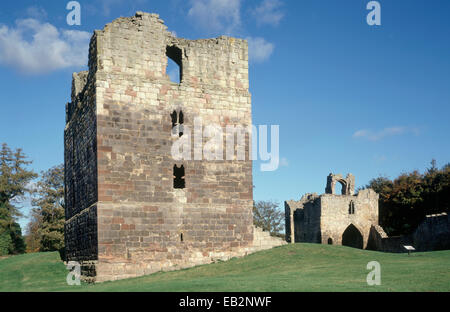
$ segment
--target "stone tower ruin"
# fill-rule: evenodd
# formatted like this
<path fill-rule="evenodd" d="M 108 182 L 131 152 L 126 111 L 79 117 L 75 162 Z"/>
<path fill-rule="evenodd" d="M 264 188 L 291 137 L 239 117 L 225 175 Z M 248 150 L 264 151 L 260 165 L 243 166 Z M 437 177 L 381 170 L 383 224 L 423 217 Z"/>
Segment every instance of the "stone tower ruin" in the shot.
<path fill-rule="evenodd" d="M 89 47 L 89 70 L 73 74 L 71 102 L 66 106 L 65 149 L 65 182 L 66 220 L 65 227 L 66 261 L 81 261 L 83 277 L 88 280 L 102 281 L 142 275 L 158 271 L 186 267 L 241 255 L 254 250 L 256 239 L 252 223 L 252 160 L 219 160 L 211 161 L 191 160 L 175 161 L 170 153 L 173 142 L 183 135 L 182 125 L 194 129 L 193 117 L 202 117 L 203 126 L 212 123 L 222 126 L 239 124 L 245 126 L 251 125 L 251 102 L 248 77 L 248 48 L 245 40 L 222 36 L 214 39 L 188 40 L 175 37 L 167 28 L 157 14 L 138 13 L 133 17 L 116 19 L 102 30 L 94 32 Z M 168 57 L 179 65 L 180 83 L 171 82 L 166 71 Z"/>

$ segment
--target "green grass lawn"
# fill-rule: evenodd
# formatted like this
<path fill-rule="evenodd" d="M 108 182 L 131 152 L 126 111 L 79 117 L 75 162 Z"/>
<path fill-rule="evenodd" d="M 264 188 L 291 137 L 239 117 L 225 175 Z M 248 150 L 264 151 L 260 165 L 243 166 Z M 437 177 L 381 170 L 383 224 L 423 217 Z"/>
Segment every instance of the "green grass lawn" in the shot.
<path fill-rule="evenodd" d="M 228 291 L 254 291 L 258 292 L 271 291 L 432 291 L 450 291 L 450 251 L 440 251 L 408 254 L 392 254 L 355 249 L 342 246 L 334 246 L 315 244 L 294 244 L 256 253 L 243 258 L 177 271 L 156 273 L 148 276 L 92 285 L 70 286 L 66 284 L 67 271 L 57 252 L 28 254 L 0 259 L 0 291 L 171 291 L 199 291 L 203 292 Z M 367 286 L 366 277 L 369 272 L 366 268 L 369 261 L 378 261 L 381 266 L 381 286 Z"/>

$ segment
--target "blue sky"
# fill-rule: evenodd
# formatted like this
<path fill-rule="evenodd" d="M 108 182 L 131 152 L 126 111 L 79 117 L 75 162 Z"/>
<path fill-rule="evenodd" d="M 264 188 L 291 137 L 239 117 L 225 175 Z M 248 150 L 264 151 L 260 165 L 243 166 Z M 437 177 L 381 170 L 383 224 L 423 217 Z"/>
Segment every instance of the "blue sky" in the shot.
<path fill-rule="evenodd" d="M 368 0 L 268 0 L 240 1 L 206 0 L 192 1 L 108 0 L 78 1 L 81 6 L 81 26 L 69 26 L 66 22 L 68 1 L 41 0 L 3 1 L 0 5 L 0 140 L 12 147 L 21 147 L 33 162 L 31 167 L 38 172 L 63 162 L 63 138 L 65 103 L 69 101 L 72 72 L 86 69 L 88 40 L 94 29 L 102 29 L 105 24 L 120 16 L 132 16 L 137 10 L 157 13 L 177 36 L 192 39 L 229 35 L 249 39 L 250 67 L 249 72 L 254 124 L 280 125 L 280 150 L 281 166 L 274 172 L 261 172 L 257 161 L 254 165 L 254 199 L 259 200 L 273 199 L 281 202 L 286 199 L 297 199 L 306 192 L 323 193 L 327 176 L 330 172 L 356 175 L 356 186 L 363 186 L 372 178 L 383 175 L 393 178 L 405 171 L 426 169 L 434 157 L 440 167 L 450 161 L 449 135 L 450 131 L 450 0 L 381 0 L 381 26 L 369 26 L 366 21 Z"/>

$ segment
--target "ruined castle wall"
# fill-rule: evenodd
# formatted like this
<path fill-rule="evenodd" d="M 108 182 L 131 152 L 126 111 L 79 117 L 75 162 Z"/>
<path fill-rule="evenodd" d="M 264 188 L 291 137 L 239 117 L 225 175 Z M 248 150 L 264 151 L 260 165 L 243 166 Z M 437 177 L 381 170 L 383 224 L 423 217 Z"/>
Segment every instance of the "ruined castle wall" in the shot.
<path fill-rule="evenodd" d="M 389 237 L 384 231 L 381 226 L 377 225 L 373 225 L 370 230 L 369 238 L 367 246 L 367 249 L 379 251 L 396 253 L 407 252 L 407 250 L 402 246 L 409 245 L 413 245 L 412 237 L 411 235 L 399 236 L 395 236 Z"/>
<path fill-rule="evenodd" d="M 424 251 L 443 250 L 450 249 L 450 217 L 445 213 L 442 214 L 428 215 L 412 234 L 389 237 L 378 227 L 373 227 L 371 230 L 370 243 L 370 249 L 387 252 L 404 253 L 408 251 L 403 247 L 406 245 L 412 245 L 416 251 Z"/>
<path fill-rule="evenodd" d="M 342 244 L 342 235 L 349 225 L 352 224 L 358 229 L 363 237 L 364 249 L 367 245 L 371 226 L 378 224 L 378 194 L 370 189 L 362 190 L 355 196 L 349 196 L 326 194 L 321 195 L 321 234 L 322 243 L 326 244 L 331 237 L 333 244 Z M 349 215 L 349 206 L 351 201 L 354 201 L 355 213 Z"/>
<path fill-rule="evenodd" d="M 97 168 L 96 111 L 94 78 L 95 74 L 95 59 L 96 51 L 95 38 L 92 38 L 90 46 L 90 71 L 75 73 L 73 76 L 71 102 L 66 105 L 66 126 L 64 131 L 65 191 L 65 235 L 66 257 L 68 261 L 85 261 L 97 259 Z"/>
<path fill-rule="evenodd" d="M 428 215 L 422 223 L 418 227 L 413 234 L 414 247 L 415 247 L 417 251 L 422 251 L 443 250 L 450 249 L 450 216 L 446 213 L 441 213 L 443 214 Z"/>
<path fill-rule="evenodd" d="M 193 117 L 202 116 L 204 126 L 212 122 L 222 126 L 238 124 L 251 125 L 251 104 L 248 89 L 248 62 L 247 43 L 243 40 L 225 37 L 191 41 L 173 37 L 156 14 L 139 13 L 134 18 L 120 18 L 107 25 L 104 30 L 96 32 L 98 58 L 95 85 L 96 93 L 98 184 L 98 280 L 114 279 L 145 274 L 164 269 L 169 269 L 210 262 L 214 257 L 227 257 L 233 253 L 238 254 L 251 245 L 253 239 L 252 216 L 252 161 L 212 161 L 190 160 L 174 161 L 171 155 L 172 143 L 179 138 L 172 136 L 171 113 L 175 110 L 184 114 L 184 125 L 193 129 Z M 177 46 L 182 52 L 182 80 L 180 84 L 171 82 L 165 71 L 167 63 L 166 46 Z M 186 188 L 173 189 L 173 168 L 174 164 L 185 166 Z"/>
<path fill-rule="evenodd" d="M 257 227 L 254 227 L 253 231 L 254 235 L 253 243 L 252 244 L 252 248 L 256 251 L 264 250 L 283 245 L 287 244 L 287 243 L 284 239 L 279 237 L 271 236 L 269 232 Z"/>
<path fill-rule="evenodd" d="M 299 220 L 303 220 L 303 216 L 299 215 L 304 213 L 303 212 L 303 206 L 304 202 L 300 201 L 289 200 L 284 202 L 285 206 L 285 235 L 286 241 L 290 243 L 294 243 L 295 241 L 295 235 L 294 237 L 295 229 L 295 219 Z M 295 213 L 297 215 L 294 217 Z"/>
<path fill-rule="evenodd" d="M 321 214 L 320 199 L 316 198 L 311 200 L 304 203 L 303 209 L 299 209 L 294 213 L 295 233 L 295 241 L 298 242 L 321 243 L 321 235 L 320 224 Z"/>
<path fill-rule="evenodd" d="M 291 243 L 298 242 L 315 242 L 320 243 L 320 203 L 319 196 L 314 193 L 307 193 L 298 201 L 291 200 L 289 201 L 285 201 L 285 215 L 286 241 Z"/>

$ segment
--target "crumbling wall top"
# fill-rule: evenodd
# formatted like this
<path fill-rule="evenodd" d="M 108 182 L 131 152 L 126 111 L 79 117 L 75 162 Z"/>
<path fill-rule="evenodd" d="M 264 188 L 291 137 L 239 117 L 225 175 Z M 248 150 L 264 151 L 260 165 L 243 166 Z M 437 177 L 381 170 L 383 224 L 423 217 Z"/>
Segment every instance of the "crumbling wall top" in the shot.
<path fill-rule="evenodd" d="M 195 87 L 218 90 L 226 92 L 248 93 L 248 45 L 246 40 L 223 36 L 215 38 L 191 40 L 177 37 L 173 32 L 169 31 L 163 21 L 157 14 L 138 12 L 132 17 L 121 17 L 108 24 L 101 30 L 96 30 L 92 39 L 96 42 L 90 50 L 90 72 L 112 73 L 124 76 L 131 76 L 158 83 L 164 83 L 170 78 L 166 72 L 169 57 L 180 67 L 180 86 Z"/>
<path fill-rule="evenodd" d="M 72 78 L 72 87 L 71 98 L 72 102 L 75 102 L 77 97 L 78 97 L 85 87 L 87 82 L 88 75 L 88 71 L 82 71 L 77 73 L 73 73 Z"/>
<path fill-rule="evenodd" d="M 291 200 L 285 201 L 285 205 L 289 206 L 292 211 L 294 211 L 298 209 L 303 209 L 305 204 L 308 202 L 312 202 L 321 197 L 316 193 L 308 193 L 304 195 L 303 195 L 299 201 Z"/>
<path fill-rule="evenodd" d="M 379 194 L 374 191 L 375 190 L 368 188 L 370 189 L 364 189 L 359 191 L 357 195 L 357 197 L 366 198 L 376 198 L 378 201 L 379 195 Z"/>
<path fill-rule="evenodd" d="M 336 183 L 340 183 L 342 186 L 342 195 L 354 195 L 355 189 L 355 178 L 351 173 L 347 174 L 346 178 L 343 178 L 342 174 L 336 174 L 330 173 L 327 178 L 327 183 L 325 191 L 326 194 L 336 194 L 335 189 Z"/>

